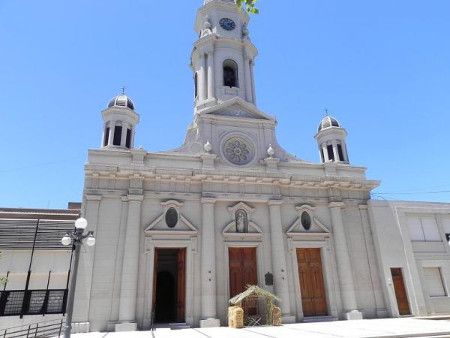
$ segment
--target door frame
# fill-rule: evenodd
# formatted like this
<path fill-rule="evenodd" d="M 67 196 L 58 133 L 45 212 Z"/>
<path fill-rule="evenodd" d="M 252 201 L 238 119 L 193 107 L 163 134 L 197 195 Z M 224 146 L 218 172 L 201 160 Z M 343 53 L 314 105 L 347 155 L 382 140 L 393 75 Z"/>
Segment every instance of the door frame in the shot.
<path fill-rule="evenodd" d="M 313 273 L 310 268 L 309 263 L 311 263 L 311 260 L 308 260 L 309 256 L 308 252 L 312 252 L 314 249 L 314 253 L 319 253 L 318 261 L 312 261 L 316 263 L 320 262 L 320 273 L 322 276 L 320 285 L 318 286 L 322 292 L 321 291 L 321 295 L 325 300 L 325 308 L 319 308 L 327 313 L 319 315 L 317 313 L 317 309 L 316 304 L 313 305 L 315 314 L 310 316 L 311 317 L 329 316 L 326 291 L 325 286 L 325 281 L 323 269 L 322 254 L 322 250 L 319 248 L 296 248 L 297 262 L 297 268 L 300 272 L 300 261 L 299 254 L 302 250 L 306 258 L 301 261 L 305 263 L 309 266 L 306 271 L 306 278 L 310 283 L 314 279 L 312 275 Z M 310 289 L 306 286 L 300 283 L 300 290 L 305 290 L 306 292 L 315 293 L 315 289 Z M 304 304 L 302 297 L 302 308 Z"/>
<path fill-rule="evenodd" d="M 300 278 L 298 268 L 297 249 L 306 249 L 313 248 L 320 249 L 322 264 L 322 270 L 324 281 L 325 290 L 328 314 L 339 319 L 339 314 L 337 304 L 337 299 L 338 293 L 334 284 L 333 281 L 338 281 L 336 267 L 333 268 L 333 260 L 331 256 L 331 247 L 330 238 L 323 237 L 312 241 L 310 237 L 309 240 L 295 239 L 288 238 L 288 246 L 291 257 L 292 268 L 294 281 L 294 285 L 297 321 L 300 321 L 304 319 L 300 282 Z"/>
<path fill-rule="evenodd" d="M 143 317 L 143 325 L 144 330 L 149 330 L 151 323 L 151 310 L 153 302 L 153 292 L 155 261 L 155 256 L 156 248 L 167 249 L 186 249 L 185 266 L 185 277 L 186 281 L 185 288 L 185 320 L 187 324 L 194 326 L 194 259 L 197 252 L 197 240 L 193 238 L 191 239 L 158 239 L 147 237 L 145 245 L 145 283 Z"/>
<path fill-rule="evenodd" d="M 405 275 L 404 270 L 406 270 L 402 267 L 390 267 L 390 273 L 392 282 L 392 286 L 393 290 L 395 303 L 397 311 L 398 317 L 407 317 L 412 316 L 412 309 L 411 304 L 410 297 L 406 283 Z M 394 269 L 401 271 L 400 272 L 401 279 L 406 297 L 406 302 L 408 306 L 409 314 L 400 314 L 400 309 L 399 307 L 397 294 L 395 290 L 395 286 L 394 277 L 392 273 Z"/>
<path fill-rule="evenodd" d="M 178 320 L 179 316 L 184 318 L 185 320 L 186 314 L 186 251 L 187 249 L 183 247 L 181 248 L 167 248 L 155 247 L 154 261 L 153 284 L 152 297 L 152 301 L 151 310 L 154 311 L 156 310 L 156 290 L 158 279 L 155 273 L 158 267 L 159 254 L 158 253 L 159 250 L 172 250 L 176 251 L 177 261 L 177 283 L 176 287 L 177 291 L 177 298 L 175 302 L 176 312 L 176 318 L 174 322 L 184 322 Z M 181 316 L 178 311 L 178 303 L 180 295 L 179 293 L 180 289 L 180 272 L 179 267 L 180 259 L 180 253 L 183 253 L 183 260 L 184 264 L 183 275 L 181 282 L 183 282 L 182 290 L 182 295 L 184 295 L 183 306 L 184 307 L 182 311 Z"/>

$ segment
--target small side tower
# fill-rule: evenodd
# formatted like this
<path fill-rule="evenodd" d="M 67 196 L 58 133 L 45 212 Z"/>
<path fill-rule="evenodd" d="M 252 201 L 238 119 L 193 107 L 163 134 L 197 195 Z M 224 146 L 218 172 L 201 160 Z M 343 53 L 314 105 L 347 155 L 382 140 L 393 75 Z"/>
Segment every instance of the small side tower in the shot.
<path fill-rule="evenodd" d="M 347 153 L 346 141 L 347 131 L 341 127 L 339 122 L 334 118 L 327 115 L 321 122 L 318 128 L 318 132 L 315 136 L 316 141 L 318 142 L 320 157 L 322 163 L 330 162 L 349 163 L 348 152 Z"/>
<path fill-rule="evenodd" d="M 139 123 L 139 115 L 134 110 L 134 104 L 132 100 L 124 94 L 121 94 L 111 99 L 106 110 L 101 111 L 104 122 L 103 134 L 101 147 L 108 149 L 133 149 L 134 145 L 134 138 L 136 125 Z"/>

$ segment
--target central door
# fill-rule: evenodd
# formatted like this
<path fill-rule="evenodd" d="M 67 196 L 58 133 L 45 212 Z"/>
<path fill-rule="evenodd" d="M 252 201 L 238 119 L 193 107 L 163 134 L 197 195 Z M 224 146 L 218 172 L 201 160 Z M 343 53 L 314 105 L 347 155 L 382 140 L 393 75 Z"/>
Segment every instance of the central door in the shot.
<path fill-rule="evenodd" d="M 162 323 L 185 322 L 185 265 L 186 249 L 156 249 L 155 251 L 155 264 L 153 290 L 153 314 L 155 323 Z"/>
<path fill-rule="evenodd" d="M 324 316 L 328 315 L 322 267 L 320 249 L 316 248 L 311 249 L 297 249 L 298 268 L 300 281 L 300 285 L 302 301 L 302 305 L 304 317 L 320 316 Z"/>
<path fill-rule="evenodd" d="M 229 248 L 229 264 L 230 286 L 230 298 L 246 290 L 246 285 L 257 285 L 257 273 L 256 252 L 256 248 Z"/>

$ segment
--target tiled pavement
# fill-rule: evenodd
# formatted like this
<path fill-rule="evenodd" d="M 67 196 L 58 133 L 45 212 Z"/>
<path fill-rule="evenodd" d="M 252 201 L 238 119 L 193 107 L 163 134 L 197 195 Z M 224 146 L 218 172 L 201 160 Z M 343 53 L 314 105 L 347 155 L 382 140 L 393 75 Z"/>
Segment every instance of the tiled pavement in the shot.
<path fill-rule="evenodd" d="M 289 324 L 278 327 L 256 327 L 240 329 L 232 329 L 225 327 L 217 328 L 176 330 L 164 329 L 158 329 L 155 331 L 104 333 L 74 334 L 72 337 L 77 338 L 117 338 L 121 337 L 132 338 L 142 338 L 146 337 L 157 338 L 298 338 L 302 337 L 313 338 L 322 338 L 329 337 L 333 338 L 372 337 L 450 337 L 450 320 L 435 320 L 412 318 L 402 318 L 400 319 L 384 319 L 349 321 Z"/>

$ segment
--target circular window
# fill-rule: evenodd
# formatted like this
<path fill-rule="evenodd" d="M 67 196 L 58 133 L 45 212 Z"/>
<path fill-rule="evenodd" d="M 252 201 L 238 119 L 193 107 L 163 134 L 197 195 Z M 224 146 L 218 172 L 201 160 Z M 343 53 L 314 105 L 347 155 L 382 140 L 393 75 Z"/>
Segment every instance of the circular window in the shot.
<path fill-rule="evenodd" d="M 165 220 L 168 227 L 173 228 L 177 225 L 178 221 L 178 213 L 176 209 L 172 207 L 168 209 L 165 216 Z"/>
<path fill-rule="evenodd" d="M 301 216 L 301 223 L 305 230 L 309 230 L 311 227 L 311 218 L 308 212 L 304 211 Z"/>
<path fill-rule="evenodd" d="M 250 142 L 241 137 L 232 137 L 225 142 L 223 146 L 223 152 L 227 160 L 234 164 L 239 165 L 244 165 L 249 163 L 253 159 L 254 155 L 253 147 Z"/>

